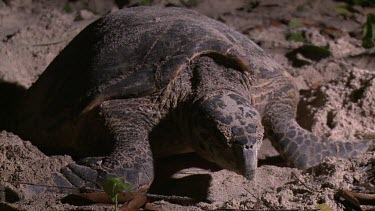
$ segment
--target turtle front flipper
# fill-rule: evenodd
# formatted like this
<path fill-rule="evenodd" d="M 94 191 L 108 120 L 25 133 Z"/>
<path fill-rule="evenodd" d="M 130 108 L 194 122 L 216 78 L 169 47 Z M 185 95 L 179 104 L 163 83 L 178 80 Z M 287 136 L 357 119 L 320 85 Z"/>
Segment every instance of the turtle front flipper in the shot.
<path fill-rule="evenodd" d="M 342 157 L 345 158 L 353 157 L 364 153 L 370 149 L 372 144 L 370 141 L 350 142 L 332 141 L 324 140 L 316 136 L 310 132 L 300 127 L 295 119 L 295 108 L 293 104 L 289 103 L 289 105 L 284 97 L 285 102 L 275 102 L 269 105 L 266 109 L 266 115 L 265 122 L 267 134 L 273 145 L 284 159 L 285 159 L 293 166 L 301 169 L 305 169 L 316 165 L 320 163 L 322 159 L 328 156 Z"/>
<path fill-rule="evenodd" d="M 102 140 L 108 142 L 113 142 L 113 148 L 109 155 L 102 157 L 87 157 L 77 162 L 79 164 L 71 164 L 62 169 L 61 172 L 72 184 L 78 188 L 99 188 L 102 180 L 109 177 L 119 177 L 131 185 L 133 190 L 146 191 L 152 183 L 154 176 L 154 171 L 152 154 L 148 139 L 148 135 L 158 120 L 160 115 L 153 106 L 148 99 L 140 98 L 135 99 L 123 99 L 106 101 L 97 107 L 96 111 L 104 120 L 102 127 L 105 127 L 109 134 L 104 136 L 111 140 Z M 86 131 L 90 133 L 95 133 L 95 131 Z"/>

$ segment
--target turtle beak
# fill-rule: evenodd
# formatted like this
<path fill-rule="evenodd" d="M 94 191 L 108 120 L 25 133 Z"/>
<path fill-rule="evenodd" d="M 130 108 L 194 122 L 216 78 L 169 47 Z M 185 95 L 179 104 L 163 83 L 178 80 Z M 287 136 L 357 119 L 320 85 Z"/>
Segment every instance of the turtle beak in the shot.
<path fill-rule="evenodd" d="M 236 157 L 237 155 L 238 167 L 239 173 L 249 180 L 255 179 L 254 178 L 255 174 L 255 170 L 257 167 L 257 148 L 256 144 L 255 144 L 251 146 L 246 144 L 244 145 L 239 144 L 235 144 L 234 148 L 235 152 Z"/>

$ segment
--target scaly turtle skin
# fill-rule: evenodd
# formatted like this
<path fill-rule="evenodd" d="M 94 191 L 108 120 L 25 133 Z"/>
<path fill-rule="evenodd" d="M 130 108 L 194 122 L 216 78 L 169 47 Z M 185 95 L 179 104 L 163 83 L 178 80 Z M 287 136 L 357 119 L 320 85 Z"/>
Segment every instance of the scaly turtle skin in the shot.
<path fill-rule="evenodd" d="M 61 170 L 65 178 L 76 187 L 96 187 L 103 178 L 111 176 L 122 177 L 137 189 L 146 190 L 152 182 L 154 175 L 153 158 L 194 151 L 208 160 L 252 179 L 257 165 L 257 152 L 263 139 L 264 129 L 281 155 L 293 166 L 303 169 L 316 165 L 326 156 L 350 157 L 368 151 L 370 142 L 326 142 L 300 127 L 295 120 L 299 95 L 297 89 L 281 66 L 275 63 L 264 51 L 245 36 L 223 24 L 192 11 L 178 8 L 137 7 L 123 10 L 107 15 L 88 26 L 59 54 L 28 92 L 20 108 L 15 127 L 18 134 L 29 140 L 48 153 L 67 153 L 80 160 L 78 164 L 71 164 Z"/>

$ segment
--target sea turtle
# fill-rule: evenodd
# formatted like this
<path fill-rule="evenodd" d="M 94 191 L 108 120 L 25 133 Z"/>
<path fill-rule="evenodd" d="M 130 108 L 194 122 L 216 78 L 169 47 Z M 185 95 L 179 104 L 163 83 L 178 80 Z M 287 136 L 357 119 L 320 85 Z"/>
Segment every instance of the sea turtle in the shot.
<path fill-rule="evenodd" d="M 54 60 L 27 93 L 18 111 L 16 129 L 17 133 L 48 153 L 67 153 L 80 160 L 77 164 L 70 164 L 60 171 L 70 183 L 77 187 L 96 187 L 103 178 L 111 176 L 121 177 L 137 189 L 146 190 L 152 182 L 154 175 L 153 158 L 194 151 L 201 156 L 223 168 L 232 170 L 252 180 L 257 164 L 257 154 L 265 132 L 279 152 L 292 166 L 303 169 L 316 165 L 326 156 L 352 157 L 370 149 L 371 142 L 341 142 L 325 141 L 299 126 L 295 119 L 299 94 L 289 75 L 258 46 L 244 35 L 219 22 L 187 9 L 174 8 L 137 7 L 122 10 L 109 14 L 92 23 L 76 36 Z"/>

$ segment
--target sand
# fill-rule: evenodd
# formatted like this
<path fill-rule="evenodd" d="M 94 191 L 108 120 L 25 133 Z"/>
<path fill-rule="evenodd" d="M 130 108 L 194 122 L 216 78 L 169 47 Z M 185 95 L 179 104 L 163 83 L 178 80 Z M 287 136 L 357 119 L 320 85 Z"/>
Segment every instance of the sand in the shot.
<path fill-rule="evenodd" d="M 355 6 L 356 12 L 344 15 L 336 12 L 337 8 L 346 4 L 342 2 L 313 0 L 279 0 L 247 1 L 243 0 L 197 1 L 158 0 L 151 3 L 155 6 L 176 5 L 190 8 L 223 22 L 248 36 L 274 57 L 292 76 L 300 90 L 301 100 L 298 110 L 298 121 L 305 128 L 320 136 L 339 141 L 350 140 L 375 139 L 375 59 L 373 50 L 367 50 L 361 47 L 361 27 L 371 9 Z M 189 196 L 199 201 L 187 206 L 160 200 L 151 203 L 160 210 L 212 210 L 221 208 L 234 209 L 314 209 L 319 204 L 326 204 L 334 210 L 342 210 L 343 206 L 334 199 L 335 193 L 342 188 L 365 193 L 375 193 L 374 164 L 370 162 L 375 156 L 372 152 L 352 159 L 326 158 L 320 165 L 304 171 L 288 167 L 266 138 L 259 155 L 260 163 L 254 181 L 249 181 L 241 176 L 226 170 L 217 171 L 195 168 L 185 169 L 175 174 L 171 180 L 157 179 L 159 186 L 152 192 L 158 194 Z M 6 128 L 7 121 L 4 116 L 4 110 L 34 82 L 58 53 L 77 33 L 94 20 L 106 13 L 118 10 L 118 4 L 135 5 L 138 1 L 105 1 L 93 0 L 89 1 L 41 0 L 2 0 L 0 5 L 0 105 L 2 121 L 0 125 L 0 130 Z M 60 192 L 55 188 L 48 188 L 35 185 L 31 187 L 48 189 L 48 193 L 37 195 L 30 193 L 30 186 L 18 182 L 48 185 L 53 175 L 59 174 L 59 169 L 73 161 L 69 156 L 47 156 L 26 140 L 22 140 L 10 131 L 3 130 L 0 134 L 0 173 L 1 183 L 5 185 L 6 200 L 0 203 L 0 210 L 112 210 L 111 206 L 76 206 L 62 203 L 61 199 L 72 191 Z M 306 43 L 327 47 L 332 55 L 317 59 L 302 55 L 295 56 L 304 65 L 297 65 L 286 55 L 294 50 L 302 46 L 302 42 L 287 41 L 287 35 L 296 32 L 304 34 Z M 299 27 L 288 26 L 288 22 L 293 19 L 299 19 L 304 24 Z"/>

